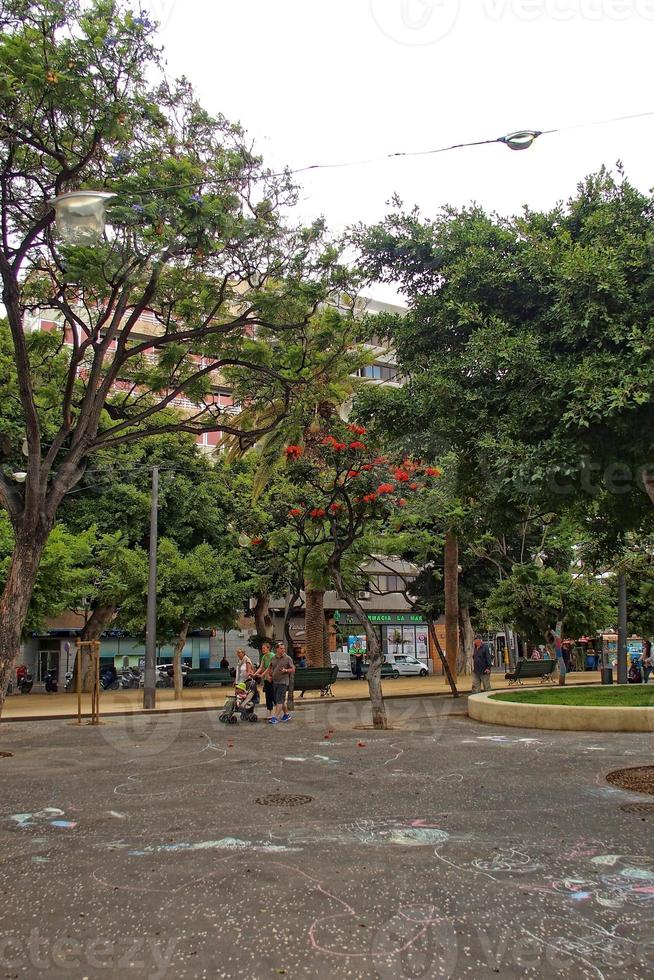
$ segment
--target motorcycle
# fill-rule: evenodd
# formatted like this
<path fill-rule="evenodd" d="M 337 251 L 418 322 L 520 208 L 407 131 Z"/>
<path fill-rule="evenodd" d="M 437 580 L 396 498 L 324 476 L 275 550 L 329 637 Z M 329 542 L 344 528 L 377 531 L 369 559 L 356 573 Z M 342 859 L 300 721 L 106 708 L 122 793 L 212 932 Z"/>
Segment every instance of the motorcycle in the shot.
<path fill-rule="evenodd" d="M 45 682 L 45 689 L 46 693 L 58 693 L 58 673 L 57 669 L 51 669 L 46 672 L 44 680 Z"/>
<path fill-rule="evenodd" d="M 136 668 L 130 667 L 126 667 L 121 673 L 118 679 L 121 689 L 137 689 L 140 687 L 141 679 L 140 671 Z"/>
<path fill-rule="evenodd" d="M 101 671 L 100 678 L 100 685 L 103 690 L 117 690 L 120 686 L 117 674 L 115 667 L 107 667 Z"/>
<path fill-rule="evenodd" d="M 34 681 L 33 680 L 33 676 L 27 669 L 23 669 L 20 673 L 17 672 L 16 686 L 20 694 L 29 694 L 32 690 Z"/>
<path fill-rule="evenodd" d="M 65 675 L 65 692 L 69 693 L 74 691 L 74 675 L 72 671 L 68 671 Z"/>

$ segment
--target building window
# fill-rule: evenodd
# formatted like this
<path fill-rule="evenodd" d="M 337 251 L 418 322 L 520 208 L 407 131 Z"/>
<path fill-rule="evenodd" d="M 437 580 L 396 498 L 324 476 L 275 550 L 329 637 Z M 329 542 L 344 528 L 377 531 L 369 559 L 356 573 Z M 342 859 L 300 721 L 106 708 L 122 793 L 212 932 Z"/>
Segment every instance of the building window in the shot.
<path fill-rule="evenodd" d="M 399 376 L 397 365 L 379 362 L 375 362 L 358 370 L 357 376 L 371 380 L 392 381 L 396 381 Z"/>

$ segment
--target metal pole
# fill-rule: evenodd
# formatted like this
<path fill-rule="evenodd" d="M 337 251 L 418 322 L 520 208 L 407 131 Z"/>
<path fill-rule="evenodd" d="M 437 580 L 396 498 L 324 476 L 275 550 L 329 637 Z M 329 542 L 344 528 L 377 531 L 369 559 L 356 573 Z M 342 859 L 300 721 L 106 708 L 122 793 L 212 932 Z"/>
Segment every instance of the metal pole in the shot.
<path fill-rule="evenodd" d="M 618 580 L 618 684 L 626 684 L 628 681 L 627 670 L 627 594 L 626 575 L 624 571 L 619 573 Z"/>
<path fill-rule="evenodd" d="M 149 571 L 147 605 L 146 640 L 145 659 L 143 709 L 153 709 L 156 705 L 156 622 L 157 618 L 156 603 L 157 569 L 158 511 L 158 493 L 159 471 L 155 465 L 152 472 L 151 517 L 150 522 Z"/>

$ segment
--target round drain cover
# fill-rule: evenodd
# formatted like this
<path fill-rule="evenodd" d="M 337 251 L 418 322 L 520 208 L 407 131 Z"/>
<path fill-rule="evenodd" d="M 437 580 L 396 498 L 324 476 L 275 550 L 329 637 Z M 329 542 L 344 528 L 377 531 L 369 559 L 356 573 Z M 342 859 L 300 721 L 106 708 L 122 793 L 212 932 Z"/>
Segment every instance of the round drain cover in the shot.
<path fill-rule="evenodd" d="M 616 770 L 608 774 L 606 778 L 608 782 L 625 790 L 654 795 L 654 766 L 642 766 Z"/>
<path fill-rule="evenodd" d="M 310 803 L 313 799 L 311 796 L 303 795 L 285 795 L 277 793 L 258 798 L 254 801 L 259 805 L 270 806 L 289 807 L 302 805 Z"/>
<path fill-rule="evenodd" d="M 620 810 L 627 813 L 640 814 L 650 814 L 654 813 L 654 803 L 629 803 L 621 805 Z"/>

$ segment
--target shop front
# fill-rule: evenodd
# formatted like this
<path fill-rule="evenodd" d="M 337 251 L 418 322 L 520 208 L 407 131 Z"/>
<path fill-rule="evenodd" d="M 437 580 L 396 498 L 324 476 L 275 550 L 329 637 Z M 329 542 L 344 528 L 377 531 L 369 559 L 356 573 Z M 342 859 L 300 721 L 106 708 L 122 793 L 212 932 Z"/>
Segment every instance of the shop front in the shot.
<path fill-rule="evenodd" d="M 432 648 L 428 626 L 421 615 L 407 612 L 371 612 L 366 613 L 368 620 L 378 631 L 384 657 L 402 655 L 420 660 L 435 673 L 440 673 L 441 669 L 437 651 Z M 366 638 L 365 631 L 356 615 L 352 613 L 336 610 L 334 616 L 337 632 L 337 643 L 340 648 L 354 654 L 357 648 L 366 650 Z M 443 627 L 437 624 L 436 629 L 439 640 L 443 644 L 444 638 L 439 635 Z"/>

